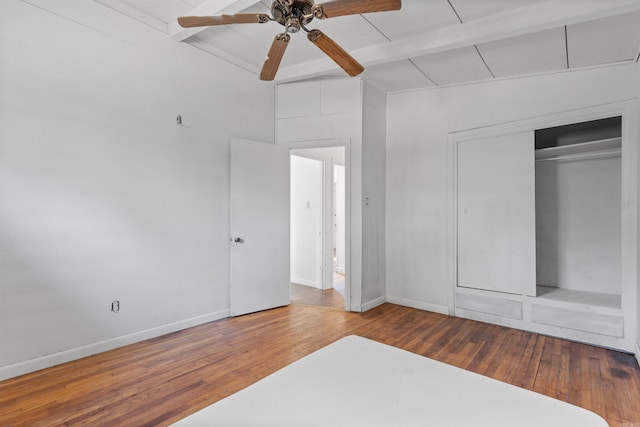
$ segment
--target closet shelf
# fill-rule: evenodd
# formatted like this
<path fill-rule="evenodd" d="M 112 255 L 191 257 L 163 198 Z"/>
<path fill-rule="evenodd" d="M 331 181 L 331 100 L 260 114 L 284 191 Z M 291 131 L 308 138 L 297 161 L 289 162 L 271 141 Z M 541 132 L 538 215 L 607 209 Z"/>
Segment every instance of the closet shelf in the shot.
<path fill-rule="evenodd" d="M 620 310 L 622 306 L 621 301 L 621 294 L 602 293 L 543 286 L 537 285 L 537 298 L 547 300 L 575 304 L 583 306 L 590 306 Z"/>
<path fill-rule="evenodd" d="M 565 160 L 574 160 L 592 158 L 612 157 L 621 155 L 621 138 L 606 139 L 582 143 L 552 147 L 535 150 L 535 155 L 536 161 Z"/>

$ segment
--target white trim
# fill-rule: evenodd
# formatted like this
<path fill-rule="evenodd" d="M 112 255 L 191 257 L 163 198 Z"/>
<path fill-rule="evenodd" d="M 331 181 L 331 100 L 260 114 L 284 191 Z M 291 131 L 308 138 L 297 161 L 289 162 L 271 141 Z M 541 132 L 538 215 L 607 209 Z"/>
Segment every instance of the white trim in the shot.
<path fill-rule="evenodd" d="M 449 307 L 445 306 L 432 304 L 418 301 L 395 297 L 387 296 L 386 298 L 386 302 L 407 307 L 433 312 L 445 315 L 450 315 Z"/>
<path fill-rule="evenodd" d="M 347 311 L 352 312 L 358 313 L 362 312 L 362 307 L 361 305 L 353 304 L 348 306 L 347 307 Z"/>
<path fill-rule="evenodd" d="M 108 8 L 124 15 L 136 21 L 140 22 L 165 34 L 169 34 L 169 25 L 166 23 L 145 13 L 143 13 L 139 10 L 124 3 L 120 0 L 93 0 L 96 2 Z"/>
<path fill-rule="evenodd" d="M 198 316 L 161 326 L 114 338 L 36 358 L 6 366 L 0 367 L 0 381 L 78 359 L 135 343 L 185 329 L 229 317 L 229 309 L 225 309 L 199 316 Z"/>
<path fill-rule="evenodd" d="M 458 144 L 450 132 L 448 133 L 448 160 L 447 164 L 448 180 L 447 184 L 448 188 L 448 202 L 450 213 L 447 226 L 448 235 L 447 248 L 447 277 L 450 284 L 448 295 L 448 314 L 455 315 L 456 292 L 458 279 L 457 274 L 457 251 L 458 229 L 457 225 L 458 221 L 457 212 L 458 212 L 457 195 L 457 148 Z"/>
<path fill-rule="evenodd" d="M 231 64 L 236 66 L 257 76 L 260 72 L 260 67 L 254 65 L 206 42 L 195 36 L 185 43 L 201 51 L 205 52 Z M 200 28 L 206 28 L 205 26 Z"/>
<path fill-rule="evenodd" d="M 449 134 L 452 141 L 459 142 L 500 135 L 529 131 L 533 131 L 544 128 L 552 127 L 617 116 L 623 116 L 632 112 L 637 102 L 636 97 L 598 105 L 587 106 L 576 109 L 559 111 L 514 121 L 490 123 L 476 128 L 452 130 Z M 624 143 L 624 125 L 622 139 Z"/>
<path fill-rule="evenodd" d="M 304 279 L 295 277 L 291 277 L 291 283 L 296 284 L 312 287 L 316 289 L 320 289 L 321 290 L 322 288 L 320 283 L 309 280 Z"/>
<path fill-rule="evenodd" d="M 386 93 L 390 94 L 415 93 L 439 90 L 446 88 L 451 88 L 467 86 L 473 86 L 485 84 L 492 84 L 496 82 L 515 80 L 528 79 L 534 77 L 544 76 L 557 74 L 572 73 L 578 71 L 593 70 L 603 68 L 609 68 L 629 66 L 635 64 L 636 60 L 627 60 L 618 62 L 592 65 L 565 69 L 553 70 L 531 73 L 507 76 L 486 78 L 479 80 L 466 81 L 427 87 L 389 91 Z"/>
<path fill-rule="evenodd" d="M 361 309 L 362 313 L 370 310 L 385 303 L 386 302 L 386 298 L 387 297 L 383 296 L 362 304 Z"/>

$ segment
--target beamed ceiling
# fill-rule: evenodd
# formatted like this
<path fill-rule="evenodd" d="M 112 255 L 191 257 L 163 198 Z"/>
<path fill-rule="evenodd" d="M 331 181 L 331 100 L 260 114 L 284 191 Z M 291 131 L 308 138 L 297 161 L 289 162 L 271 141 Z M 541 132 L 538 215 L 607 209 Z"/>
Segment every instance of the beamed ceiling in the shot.
<path fill-rule="evenodd" d="M 386 91 L 395 91 L 466 83 L 501 78 L 577 69 L 589 67 L 637 62 L 640 52 L 640 0 L 402 0 L 402 10 L 311 21 L 310 27 L 322 30 L 365 66 L 364 79 Z M 207 54 L 219 57 L 255 74 L 257 78 L 275 34 L 283 28 L 275 22 L 186 29 L 177 26 L 176 17 L 188 15 L 209 15 L 243 13 L 269 13 L 270 2 L 250 0 L 95 0 L 161 32 L 178 43 L 187 43 Z M 300 80 L 323 76 L 344 75 L 341 69 L 305 38 L 305 34 L 294 34 L 275 79 L 276 83 Z"/>

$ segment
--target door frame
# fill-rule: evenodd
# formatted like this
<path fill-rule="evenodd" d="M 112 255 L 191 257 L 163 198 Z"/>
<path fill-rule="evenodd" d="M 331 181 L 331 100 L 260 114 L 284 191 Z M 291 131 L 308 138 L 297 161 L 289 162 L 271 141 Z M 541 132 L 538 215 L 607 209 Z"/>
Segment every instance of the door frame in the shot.
<path fill-rule="evenodd" d="M 280 145 L 287 146 L 290 150 L 321 148 L 340 147 L 344 147 L 345 151 L 345 311 L 351 311 L 351 249 L 352 245 L 351 224 L 351 142 L 350 138 L 334 138 L 335 139 L 301 141 L 282 143 Z M 331 189 L 323 189 L 323 200 L 327 193 Z M 326 233 L 323 237 L 323 242 L 326 242 L 327 230 L 322 230 Z M 324 271 L 322 281 L 324 286 L 326 271 Z M 323 261 L 326 258 L 323 247 Z M 325 206 L 322 210 L 326 212 Z"/>

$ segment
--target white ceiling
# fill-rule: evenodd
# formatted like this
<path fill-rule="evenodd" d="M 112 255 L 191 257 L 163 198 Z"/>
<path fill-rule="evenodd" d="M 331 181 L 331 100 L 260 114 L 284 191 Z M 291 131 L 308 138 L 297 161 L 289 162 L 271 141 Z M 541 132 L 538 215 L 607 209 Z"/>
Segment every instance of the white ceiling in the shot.
<path fill-rule="evenodd" d="M 386 91 L 395 91 L 481 81 L 500 78 L 638 61 L 640 53 L 640 0 L 402 0 L 402 10 L 311 21 L 308 27 L 320 29 L 343 47 L 365 66 L 364 79 Z M 230 14 L 243 12 L 269 13 L 270 0 L 95 0 L 128 15 L 135 20 L 164 32 L 178 43 L 188 43 L 208 54 L 217 56 L 258 75 L 274 36 L 283 29 L 278 23 L 229 25 L 199 29 L 181 29 L 175 21 L 178 16 Z M 341 69 L 305 38 L 304 34 L 294 34 L 276 77 L 276 83 L 329 75 L 344 75 Z"/>

